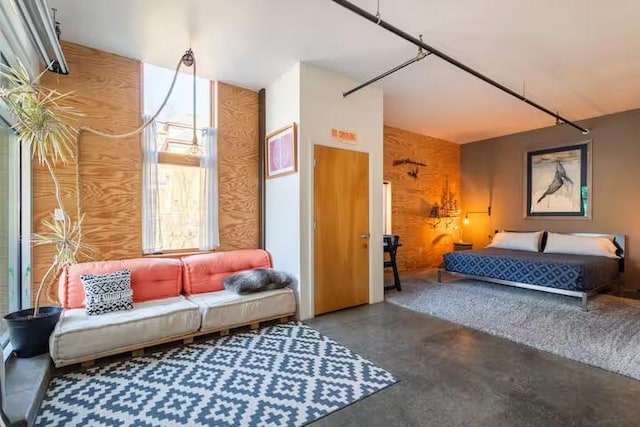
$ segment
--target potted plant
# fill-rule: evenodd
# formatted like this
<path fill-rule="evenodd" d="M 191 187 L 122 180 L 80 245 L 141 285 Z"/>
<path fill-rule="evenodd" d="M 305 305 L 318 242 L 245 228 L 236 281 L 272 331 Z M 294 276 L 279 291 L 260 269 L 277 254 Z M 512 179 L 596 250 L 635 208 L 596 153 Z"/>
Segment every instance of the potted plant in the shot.
<path fill-rule="evenodd" d="M 72 125 L 73 119 L 79 115 L 72 107 L 60 105 L 71 93 L 61 94 L 54 90 L 40 86 L 37 82 L 42 75 L 33 81 L 29 77 L 27 70 L 21 63 L 16 69 L 0 63 L 0 97 L 10 113 L 17 140 L 30 148 L 34 160 L 47 169 L 54 185 L 56 202 L 63 216 L 57 221 L 52 212 L 52 220 L 43 220 L 42 227 L 45 232 L 34 234 L 32 240 L 34 246 L 45 245 L 54 245 L 56 252 L 51 264 L 39 282 L 34 307 L 7 314 L 4 318 L 7 322 L 12 345 L 18 357 L 30 357 L 47 352 L 49 337 L 62 311 L 61 307 L 40 307 L 40 301 L 43 293 L 57 278 L 63 268 L 76 262 L 82 248 L 82 216 L 77 202 L 76 218 L 73 222 L 64 207 L 60 185 L 55 173 L 55 167 L 57 163 L 67 164 L 74 155 L 74 147 L 77 142 L 78 128 Z"/>

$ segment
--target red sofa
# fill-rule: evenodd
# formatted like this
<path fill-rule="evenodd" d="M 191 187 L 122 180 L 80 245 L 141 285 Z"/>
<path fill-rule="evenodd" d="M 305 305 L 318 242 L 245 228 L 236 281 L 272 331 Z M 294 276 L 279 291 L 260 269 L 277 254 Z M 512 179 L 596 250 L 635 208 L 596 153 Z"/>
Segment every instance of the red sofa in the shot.
<path fill-rule="evenodd" d="M 180 259 L 158 258 L 148 258 L 82 263 L 68 267 L 59 278 L 59 298 L 64 310 L 50 338 L 50 353 L 56 367 L 90 361 L 109 355 L 140 349 L 161 343 L 183 339 L 188 343 L 194 336 L 248 325 L 255 325 L 261 321 L 287 317 L 295 314 L 296 306 L 294 293 L 290 288 L 240 295 L 225 290 L 221 283 L 224 278 L 239 271 L 262 267 L 271 267 L 271 258 L 267 252 L 262 250 L 240 250 L 242 251 L 219 252 L 187 256 Z M 123 269 L 130 269 L 134 304 L 133 310 L 112 312 L 94 316 L 86 315 L 84 308 L 84 289 L 80 280 L 80 274 L 103 274 Z"/>

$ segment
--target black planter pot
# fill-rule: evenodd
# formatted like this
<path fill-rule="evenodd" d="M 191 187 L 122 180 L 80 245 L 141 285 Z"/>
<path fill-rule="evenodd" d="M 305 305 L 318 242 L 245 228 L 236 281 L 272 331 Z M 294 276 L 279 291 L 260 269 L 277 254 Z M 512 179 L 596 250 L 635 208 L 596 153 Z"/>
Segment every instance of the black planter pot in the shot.
<path fill-rule="evenodd" d="M 62 307 L 41 307 L 37 317 L 33 317 L 33 308 L 23 310 L 11 313 L 4 316 L 8 327 L 12 346 L 17 356 L 21 358 L 26 358 L 36 356 L 48 352 L 49 348 L 49 338 L 59 318 L 62 311 Z"/>

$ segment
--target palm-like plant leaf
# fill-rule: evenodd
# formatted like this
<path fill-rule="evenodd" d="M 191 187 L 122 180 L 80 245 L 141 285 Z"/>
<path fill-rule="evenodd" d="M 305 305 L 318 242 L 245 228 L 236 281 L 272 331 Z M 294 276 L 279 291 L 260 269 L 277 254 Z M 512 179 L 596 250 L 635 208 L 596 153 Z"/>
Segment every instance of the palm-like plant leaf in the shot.
<path fill-rule="evenodd" d="M 83 238 L 82 224 L 84 216 L 80 217 L 77 221 L 73 221 L 64 213 L 65 217 L 65 221 L 57 221 L 54 216 L 53 221 L 43 220 L 42 225 L 45 231 L 41 233 L 34 233 L 32 236 L 32 246 L 53 246 L 57 249 L 52 263 L 42 279 L 38 288 L 34 310 L 34 316 L 38 315 L 40 296 L 44 289 L 55 279 L 57 275 L 63 268 L 77 263 L 79 257 L 88 258 L 92 258 L 97 252 L 94 248 L 84 243 Z M 49 282 L 49 275 L 54 274 Z"/>
<path fill-rule="evenodd" d="M 96 253 L 95 249 L 83 242 L 82 224 L 84 216 L 77 221 L 72 221 L 69 219 L 66 221 L 58 221 L 54 219 L 53 221 L 43 220 L 42 225 L 45 231 L 41 233 L 34 233 L 32 236 L 32 242 L 33 246 L 51 245 L 56 247 L 57 252 L 54 261 L 57 267 L 62 268 L 77 263 L 79 257 L 85 257 L 90 258 Z"/>
<path fill-rule="evenodd" d="M 57 160 L 67 163 L 69 158 L 73 157 L 73 146 L 78 134 L 78 128 L 70 124 L 80 115 L 73 107 L 60 105 L 60 102 L 66 100 L 73 92 L 62 94 L 54 90 L 43 87 L 31 81 L 26 68 L 21 64 L 15 69 L 0 63 L 0 78 L 9 83 L 0 90 L 0 98 L 5 102 L 15 121 L 12 126 L 16 133 L 19 140 L 29 145 L 33 155 L 42 165 L 46 159 Z"/>
<path fill-rule="evenodd" d="M 57 204 L 63 213 L 63 221 L 50 221 L 44 220 L 42 224 L 44 231 L 33 235 L 32 242 L 34 246 L 51 245 L 56 248 L 56 254 L 51 264 L 40 281 L 35 301 L 33 315 L 38 316 L 41 295 L 44 289 L 50 285 L 62 268 L 77 263 L 79 255 L 89 256 L 94 251 L 83 243 L 82 218 L 79 212 L 76 221 L 71 221 L 64 208 L 59 181 L 55 173 L 54 164 L 59 160 L 65 165 L 73 155 L 79 132 L 78 128 L 72 125 L 80 114 L 72 106 L 62 105 L 72 93 L 62 94 L 54 90 L 43 87 L 36 83 L 42 75 L 31 81 L 27 70 L 22 63 L 16 69 L 0 63 L 0 100 L 5 103 L 14 121 L 12 127 L 19 141 L 30 147 L 33 158 L 46 167 L 53 182 Z"/>

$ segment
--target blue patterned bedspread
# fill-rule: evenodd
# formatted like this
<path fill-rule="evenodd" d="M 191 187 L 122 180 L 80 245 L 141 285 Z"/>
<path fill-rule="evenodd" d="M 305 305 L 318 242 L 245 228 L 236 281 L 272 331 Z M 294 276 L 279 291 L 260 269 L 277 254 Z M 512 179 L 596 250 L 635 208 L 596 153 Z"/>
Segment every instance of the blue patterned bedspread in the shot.
<path fill-rule="evenodd" d="M 587 291 L 616 278 L 620 276 L 617 260 L 604 257 L 580 255 L 550 254 L 494 248 L 451 252 L 444 254 L 444 267 L 448 271 L 477 276 L 504 280 L 572 291 Z"/>

